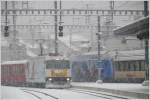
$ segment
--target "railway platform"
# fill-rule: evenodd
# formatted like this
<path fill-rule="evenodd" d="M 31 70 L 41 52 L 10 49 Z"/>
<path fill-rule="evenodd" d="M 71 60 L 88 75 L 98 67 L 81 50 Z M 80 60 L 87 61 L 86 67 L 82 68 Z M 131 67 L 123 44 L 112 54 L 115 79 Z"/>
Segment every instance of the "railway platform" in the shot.
<path fill-rule="evenodd" d="M 90 82 L 92 83 L 86 82 L 72 82 L 72 86 L 75 88 L 85 89 L 89 90 L 100 91 L 108 93 L 112 93 L 112 94 L 125 96 L 133 98 L 145 99 L 149 99 L 149 86 L 142 86 L 142 84 L 136 83 L 98 83 Z"/>

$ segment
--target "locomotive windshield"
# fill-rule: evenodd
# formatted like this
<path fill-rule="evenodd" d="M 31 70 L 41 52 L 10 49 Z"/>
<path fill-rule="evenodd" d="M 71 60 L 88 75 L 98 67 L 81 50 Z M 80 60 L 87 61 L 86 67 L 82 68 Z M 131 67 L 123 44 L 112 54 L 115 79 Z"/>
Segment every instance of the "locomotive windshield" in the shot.
<path fill-rule="evenodd" d="M 70 64 L 68 60 L 48 60 L 50 61 L 46 61 L 46 68 L 70 68 Z"/>

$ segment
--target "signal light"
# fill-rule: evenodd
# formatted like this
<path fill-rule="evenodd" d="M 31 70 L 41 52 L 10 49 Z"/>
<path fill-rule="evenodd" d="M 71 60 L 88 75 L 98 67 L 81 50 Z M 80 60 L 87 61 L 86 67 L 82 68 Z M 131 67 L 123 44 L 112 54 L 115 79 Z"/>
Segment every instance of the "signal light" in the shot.
<path fill-rule="evenodd" d="M 5 31 L 8 31 L 9 27 L 7 26 L 5 26 L 4 30 L 5 28 Z"/>
<path fill-rule="evenodd" d="M 9 35 L 9 32 L 5 32 L 4 35 L 6 37 L 10 36 Z"/>
<path fill-rule="evenodd" d="M 63 35 L 63 31 L 62 33 L 63 30 L 63 26 L 59 26 L 59 36 L 62 37 Z"/>
<path fill-rule="evenodd" d="M 63 31 L 63 26 L 59 26 L 59 30 L 62 31 Z"/>
<path fill-rule="evenodd" d="M 9 31 L 8 33 L 9 27 L 7 26 L 4 27 L 5 33 L 4 31 L 4 36 L 7 37 L 9 36 Z"/>
<path fill-rule="evenodd" d="M 63 36 L 63 32 L 60 31 L 59 34 L 60 38 L 61 37 Z"/>

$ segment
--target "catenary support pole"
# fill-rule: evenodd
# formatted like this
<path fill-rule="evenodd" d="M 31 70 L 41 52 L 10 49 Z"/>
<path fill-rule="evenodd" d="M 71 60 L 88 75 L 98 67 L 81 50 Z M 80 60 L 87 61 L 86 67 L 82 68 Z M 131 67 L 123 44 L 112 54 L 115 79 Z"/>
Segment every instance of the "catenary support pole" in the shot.
<path fill-rule="evenodd" d="M 100 34 L 101 36 L 100 32 L 101 30 L 100 26 L 101 28 L 100 23 L 100 16 L 98 16 L 98 31 L 97 35 L 98 49 L 98 60 L 101 61 L 100 48 L 100 43 L 101 37 Z M 99 68 L 98 69 L 98 81 L 101 81 L 101 70 L 103 69 Z M 101 66 L 100 65 L 100 67 L 101 67 Z"/>
<path fill-rule="evenodd" d="M 146 75 L 145 79 L 148 80 L 149 78 L 149 51 L 148 53 L 149 47 L 149 39 L 145 39 L 145 57 L 146 67 L 145 65 L 146 69 L 145 67 L 146 71 Z M 144 15 L 146 18 L 149 14 L 148 11 L 149 13 L 148 8 L 148 1 L 144 1 Z"/>
<path fill-rule="evenodd" d="M 57 30 L 58 29 L 57 25 L 58 27 L 57 22 L 57 12 L 58 11 L 55 11 L 55 17 L 54 15 L 55 21 L 55 53 L 57 56 L 58 52 L 58 43 Z M 54 1 L 54 6 L 55 10 L 56 10 L 57 10 L 57 5 L 57 1 Z"/>

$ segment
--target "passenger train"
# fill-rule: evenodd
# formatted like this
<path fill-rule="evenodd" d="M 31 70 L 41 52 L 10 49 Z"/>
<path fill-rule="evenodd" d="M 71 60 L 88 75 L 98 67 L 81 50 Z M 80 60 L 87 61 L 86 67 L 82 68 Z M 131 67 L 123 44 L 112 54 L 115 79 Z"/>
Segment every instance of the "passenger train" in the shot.
<path fill-rule="evenodd" d="M 28 59 L 28 60 L 10 61 L 2 62 L 1 65 L 1 81 L 2 85 L 20 86 L 34 87 L 38 87 L 55 88 L 67 88 L 71 87 L 70 83 L 71 79 L 70 68 L 70 63 L 68 59 L 61 57 L 45 57 L 39 56 L 41 57 L 36 57 Z"/>
<path fill-rule="evenodd" d="M 101 58 L 101 60 L 100 61 L 96 59 L 95 60 L 96 56 L 90 55 L 85 55 L 75 56 L 71 61 L 71 65 L 72 81 L 80 82 L 84 82 L 89 81 L 96 82 L 98 79 L 98 72 L 99 68 L 101 68 L 101 72 L 100 76 L 104 83 L 105 82 L 131 82 L 140 83 L 144 81 L 145 79 L 146 74 L 145 72 L 146 64 L 144 58 L 143 51 L 142 53 L 140 52 L 142 51 L 138 50 L 133 53 L 130 54 L 130 52 L 132 51 L 124 52 L 119 53 L 124 55 L 118 55 L 117 59 L 107 58 Z M 101 64 L 97 65 L 98 62 L 101 62 Z M 141 54 L 140 53 L 143 55 L 141 56 L 137 56 Z M 133 57 L 131 54 L 134 54 Z M 127 55 L 129 56 L 124 56 Z"/>

